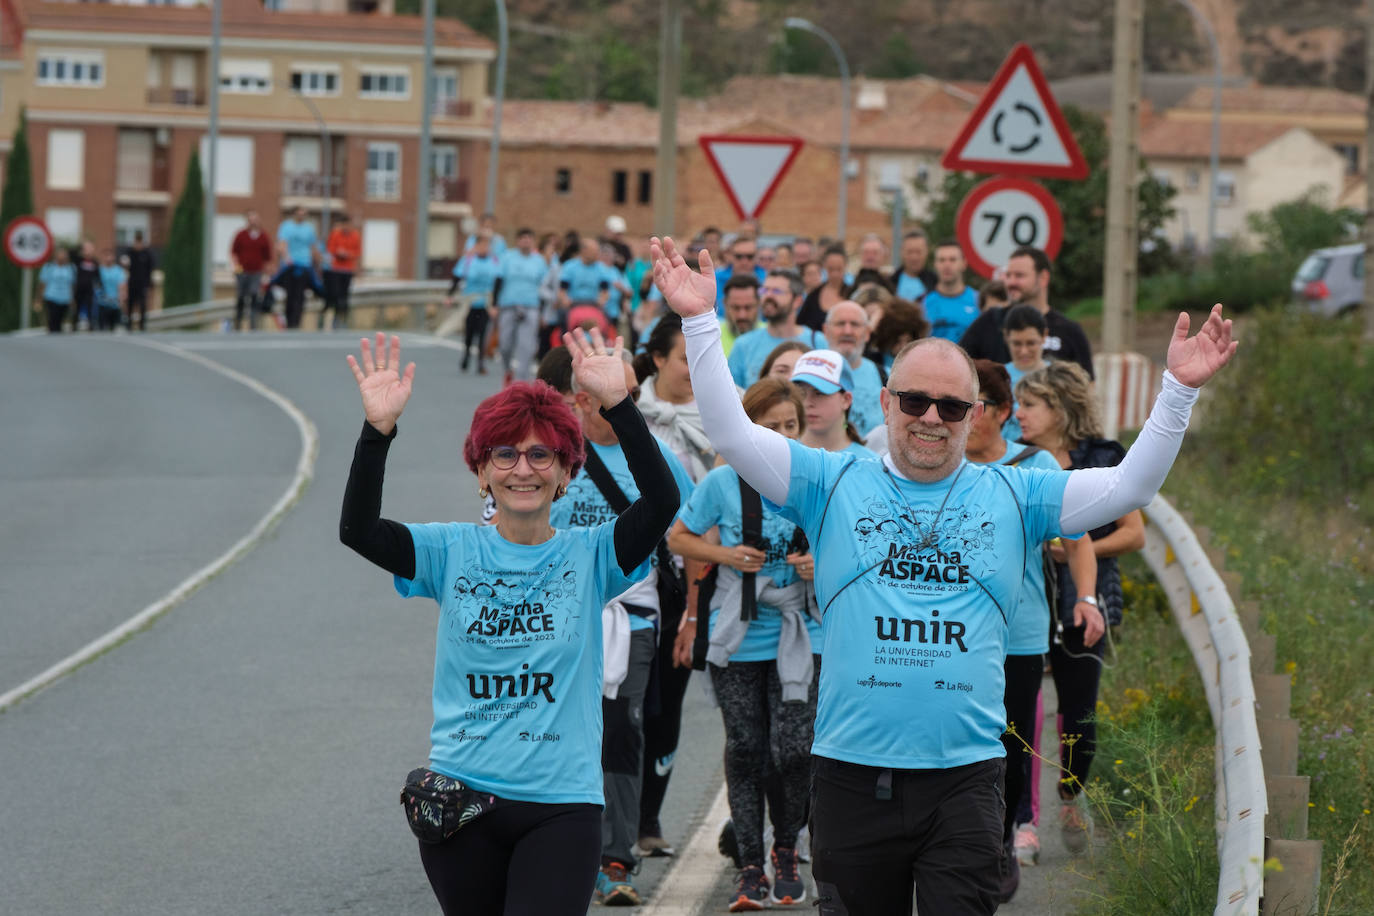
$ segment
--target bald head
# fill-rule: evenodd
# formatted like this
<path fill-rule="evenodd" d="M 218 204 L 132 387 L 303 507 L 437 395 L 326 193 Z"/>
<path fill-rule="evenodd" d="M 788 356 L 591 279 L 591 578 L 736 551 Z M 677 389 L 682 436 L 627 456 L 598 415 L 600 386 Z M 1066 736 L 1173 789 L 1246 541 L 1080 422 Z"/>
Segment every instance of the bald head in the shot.
<path fill-rule="evenodd" d="M 869 330 L 866 312 L 863 307 L 850 300 L 844 300 L 833 305 L 826 316 L 823 330 L 830 348 L 841 354 L 852 366 L 857 367 L 862 359 L 864 349 L 869 339 Z"/>
<path fill-rule="evenodd" d="M 977 370 L 972 359 L 962 347 L 950 341 L 936 337 L 927 337 L 910 342 L 897 353 L 891 370 L 889 386 L 896 390 L 911 390 L 905 385 L 894 384 L 892 380 L 922 377 L 923 373 L 919 370 L 922 365 L 936 363 L 953 366 L 961 364 L 966 368 L 969 381 L 968 400 L 977 400 L 979 385 Z M 964 397 L 963 393 L 955 396 Z"/>

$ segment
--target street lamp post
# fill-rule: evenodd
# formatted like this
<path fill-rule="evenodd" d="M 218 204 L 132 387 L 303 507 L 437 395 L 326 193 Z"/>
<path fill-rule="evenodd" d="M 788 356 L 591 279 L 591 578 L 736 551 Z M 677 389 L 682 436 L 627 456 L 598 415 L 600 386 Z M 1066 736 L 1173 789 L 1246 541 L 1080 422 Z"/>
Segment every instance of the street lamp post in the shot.
<path fill-rule="evenodd" d="M 290 90 L 304 103 L 314 118 L 319 128 L 321 139 L 322 166 L 321 171 L 321 248 L 324 249 L 324 241 L 328 236 L 330 225 L 332 189 L 334 181 L 332 147 L 332 142 L 325 122 L 318 108 L 312 100 L 297 88 Z"/>
<path fill-rule="evenodd" d="M 502 110 L 505 87 L 508 40 L 508 26 L 505 0 L 495 0 L 498 17 L 498 56 L 494 100 L 493 119 L 487 175 L 485 210 L 494 213 L 496 209 L 497 181 L 499 161 Z"/>
<path fill-rule="evenodd" d="M 847 191 L 849 152 L 850 109 L 851 101 L 849 69 L 845 55 L 836 40 L 828 32 L 805 19 L 797 17 L 788 17 L 784 23 L 785 27 L 811 32 L 826 42 L 836 59 L 840 71 L 842 95 L 842 121 L 837 218 L 837 242 L 843 245 L 845 238 L 847 207 Z"/>
<path fill-rule="evenodd" d="M 435 0 L 423 0 L 424 29 L 421 100 L 422 104 L 417 176 L 416 235 L 414 245 L 414 275 L 416 280 L 426 280 L 428 275 L 429 208 L 431 199 L 432 169 L 432 123 L 434 99 L 434 56 Z"/>
<path fill-rule="evenodd" d="M 1210 166 L 1207 226 L 1209 254 L 1213 250 L 1216 242 L 1216 220 L 1219 160 L 1221 98 L 1223 85 L 1222 66 L 1217 37 L 1211 24 L 1191 0 L 1179 0 L 1188 10 L 1203 29 L 1208 39 L 1214 66 L 1214 77 L 1210 149 Z"/>
<path fill-rule="evenodd" d="M 212 35 L 208 75 L 208 91 L 209 101 L 206 162 L 207 183 L 203 209 L 204 216 L 201 267 L 200 298 L 202 302 L 210 301 L 213 288 L 213 248 L 217 201 L 217 186 L 220 67 L 220 56 L 222 29 L 221 0 L 212 0 Z"/>

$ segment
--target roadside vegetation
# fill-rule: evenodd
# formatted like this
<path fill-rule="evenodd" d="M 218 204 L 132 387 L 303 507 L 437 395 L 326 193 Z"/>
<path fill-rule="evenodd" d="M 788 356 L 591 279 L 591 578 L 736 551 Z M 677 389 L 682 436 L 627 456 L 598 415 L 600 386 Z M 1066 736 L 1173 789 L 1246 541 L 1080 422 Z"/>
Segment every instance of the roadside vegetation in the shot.
<path fill-rule="evenodd" d="M 1374 387 L 1374 348 L 1361 344 L 1356 320 L 1320 321 L 1266 308 L 1245 321 L 1236 362 L 1210 389 L 1164 493 L 1198 525 L 1210 527 L 1212 544 L 1225 552 L 1227 567 L 1243 576 L 1241 599 L 1255 599 L 1262 609 L 1261 627 L 1276 636 L 1278 667 L 1293 679 L 1292 714 L 1301 724 L 1299 773 L 1311 777 L 1308 837 L 1324 842 L 1320 915 L 1367 913 L 1374 890 L 1374 748 L 1374 633 L 1374 420 L 1367 406 Z M 1159 589 L 1137 557 L 1126 564 L 1128 613 L 1114 667 L 1105 672 L 1101 692 L 1098 763 L 1091 791 L 1100 828 L 1109 830 L 1105 853 L 1094 863 L 1101 894 L 1085 912 L 1179 914 L 1210 911 L 1216 891 L 1212 727 L 1196 670 Z"/>

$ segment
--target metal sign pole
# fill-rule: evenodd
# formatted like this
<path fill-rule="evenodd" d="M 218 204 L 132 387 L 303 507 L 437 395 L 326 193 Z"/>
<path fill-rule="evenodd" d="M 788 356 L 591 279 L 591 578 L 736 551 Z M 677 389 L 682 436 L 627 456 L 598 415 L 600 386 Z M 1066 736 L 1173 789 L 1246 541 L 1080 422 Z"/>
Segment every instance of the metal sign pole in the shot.
<path fill-rule="evenodd" d="M 22 270 L 21 289 L 20 330 L 27 330 L 30 325 L 30 313 L 32 306 L 33 284 L 33 270 L 30 266 Z"/>

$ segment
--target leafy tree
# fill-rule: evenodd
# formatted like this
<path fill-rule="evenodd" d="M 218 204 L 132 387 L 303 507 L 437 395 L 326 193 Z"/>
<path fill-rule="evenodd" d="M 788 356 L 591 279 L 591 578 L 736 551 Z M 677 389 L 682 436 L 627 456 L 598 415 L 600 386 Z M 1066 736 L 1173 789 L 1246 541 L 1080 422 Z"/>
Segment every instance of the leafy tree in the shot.
<path fill-rule="evenodd" d="M 1264 253 L 1277 261 L 1283 273 L 1291 274 L 1311 250 L 1356 241 L 1364 218 L 1362 213 L 1350 208 L 1331 209 L 1326 202 L 1326 188 L 1316 186 L 1295 200 L 1278 204 L 1266 212 L 1251 212 L 1246 218 L 1249 229 L 1258 236 Z"/>
<path fill-rule="evenodd" d="M 1064 109 L 1065 118 L 1091 170 L 1085 181 L 1047 179 L 1042 182 L 1058 204 L 1064 216 L 1063 242 L 1055 262 L 1051 301 L 1065 301 L 1101 294 L 1105 249 L 1109 142 L 1102 119 L 1070 105 Z M 1162 225 L 1173 213 L 1169 203 L 1175 192 L 1165 184 L 1147 180 L 1141 182 L 1137 206 L 1138 237 L 1151 251 L 1139 261 L 1142 274 L 1166 268 L 1172 263 L 1170 248 L 1162 235 Z M 954 237 L 958 206 L 970 190 L 989 176 L 947 172 L 940 188 L 934 193 L 919 185 L 916 190 L 931 197 L 930 234 L 935 238 Z M 1142 161 L 1140 174 L 1148 174 Z"/>
<path fill-rule="evenodd" d="M 0 193 L 0 232 L 16 217 L 33 214 L 34 206 L 30 159 L 27 143 L 27 128 L 25 112 L 22 108 L 7 164 L 3 189 Z M 21 269 L 4 256 L 0 256 L 0 332 L 15 330 L 20 326 L 22 309 L 31 307 L 31 303 L 21 303 Z"/>
<path fill-rule="evenodd" d="M 174 211 L 170 235 L 163 257 L 164 280 L 163 299 L 164 308 L 194 303 L 200 300 L 204 244 L 204 188 L 198 153 L 193 151 L 188 164 L 184 186 Z"/>
<path fill-rule="evenodd" d="M 876 59 L 868 72 L 871 77 L 882 79 L 903 79 L 915 76 L 922 72 L 914 49 L 903 32 L 892 32 L 885 40 Z"/>

